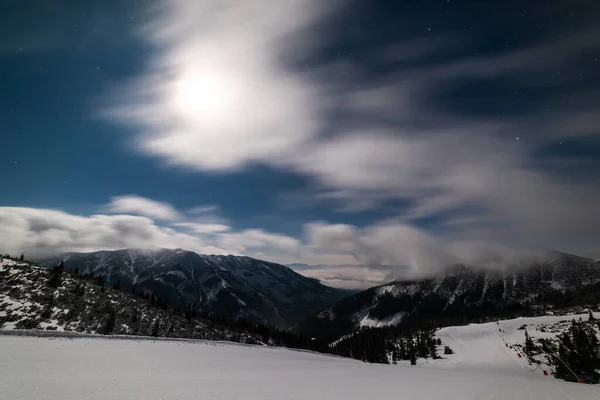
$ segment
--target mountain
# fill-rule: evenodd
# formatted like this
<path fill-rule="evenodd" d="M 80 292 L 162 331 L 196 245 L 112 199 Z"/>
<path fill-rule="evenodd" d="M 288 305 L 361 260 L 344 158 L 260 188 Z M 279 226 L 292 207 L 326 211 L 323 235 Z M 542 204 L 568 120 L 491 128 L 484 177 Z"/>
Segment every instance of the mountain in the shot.
<path fill-rule="evenodd" d="M 179 249 L 162 249 L 155 251 L 125 249 L 116 251 L 102 251 L 90 253 L 68 253 L 49 259 L 39 260 L 40 265 L 52 267 L 63 261 L 66 269 L 78 269 L 80 273 L 100 276 L 110 283 L 118 283 L 126 291 L 142 291 L 166 300 L 171 307 L 188 308 L 233 319 L 242 319 L 282 327 L 287 327 L 341 299 L 347 292 L 322 285 L 318 280 L 305 277 L 282 265 L 247 257 L 233 256 L 203 255 Z"/>
<path fill-rule="evenodd" d="M 456 265 L 448 268 L 444 274 L 436 278 L 408 281 L 398 281 L 366 290 L 344 299 L 303 321 L 294 328 L 298 332 L 332 341 L 364 327 L 385 327 L 404 323 L 446 325 L 485 320 L 493 316 L 526 315 L 548 307 L 562 307 L 596 303 L 600 301 L 600 263 L 591 259 L 555 252 L 551 257 L 500 271 L 487 270 L 473 266 Z"/>
<path fill-rule="evenodd" d="M 258 334 L 232 328 L 209 319 L 190 314 L 185 315 L 168 311 L 143 298 L 119 291 L 104 285 L 102 280 L 88 278 L 78 275 L 56 270 L 52 271 L 28 262 L 2 257 L 0 261 L 0 330 L 12 330 L 28 329 L 77 332 L 81 333 L 133 335 L 218 340 L 228 340 L 249 343 L 258 343 L 261 338 Z"/>

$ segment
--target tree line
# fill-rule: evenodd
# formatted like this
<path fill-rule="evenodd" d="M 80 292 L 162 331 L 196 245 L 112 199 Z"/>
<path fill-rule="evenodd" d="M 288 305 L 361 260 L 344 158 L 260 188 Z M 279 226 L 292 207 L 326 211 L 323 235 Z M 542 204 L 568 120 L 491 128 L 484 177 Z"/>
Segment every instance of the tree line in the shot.
<path fill-rule="evenodd" d="M 594 319 L 593 315 L 590 310 L 590 319 L 587 321 L 577 320 L 573 320 L 570 328 L 559 337 L 558 351 L 554 358 L 555 374 L 558 378 L 566 380 L 574 380 L 581 379 L 588 383 L 600 383 L 600 375 L 597 371 L 600 367 L 600 344 L 596 333 L 597 323 Z"/>

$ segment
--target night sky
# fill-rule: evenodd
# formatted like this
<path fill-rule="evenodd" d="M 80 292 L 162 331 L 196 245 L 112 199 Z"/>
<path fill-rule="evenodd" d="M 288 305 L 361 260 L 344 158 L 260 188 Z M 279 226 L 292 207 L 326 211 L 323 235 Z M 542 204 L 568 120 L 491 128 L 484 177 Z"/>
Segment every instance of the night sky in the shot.
<path fill-rule="evenodd" d="M 382 1 L 258 0 L 236 1 L 7 1 L 0 16 L 0 133 L 2 137 L 0 208 L 0 252 L 47 253 L 156 246 L 184 248 L 204 253 L 249 255 L 278 262 L 317 265 L 300 267 L 305 273 L 341 286 L 358 286 L 388 279 L 398 265 L 422 272 L 453 262 L 503 263 L 540 250 L 557 250 L 600 258 L 600 3 L 593 1 Z"/>

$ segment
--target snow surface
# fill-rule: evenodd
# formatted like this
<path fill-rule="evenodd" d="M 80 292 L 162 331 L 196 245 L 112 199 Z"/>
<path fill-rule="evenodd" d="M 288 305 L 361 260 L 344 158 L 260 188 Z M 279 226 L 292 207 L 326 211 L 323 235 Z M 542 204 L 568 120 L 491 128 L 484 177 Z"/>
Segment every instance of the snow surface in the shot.
<path fill-rule="evenodd" d="M 560 328 L 552 332 L 542 332 L 538 329 L 543 326 L 557 326 L 562 320 L 564 327 L 569 327 L 571 319 L 580 319 L 587 320 L 588 314 L 574 315 L 545 316 L 535 317 L 524 317 L 480 324 L 472 324 L 465 326 L 455 326 L 443 328 L 436 332 L 436 337 L 440 338 L 443 344 L 450 346 L 456 353 L 439 360 L 430 361 L 426 364 L 436 367 L 474 371 L 485 370 L 500 374 L 505 374 L 537 377 L 541 376 L 544 368 L 551 374 L 551 367 L 546 364 L 540 365 L 530 363 L 522 353 L 522 348 L 525 341 L 525 330 L 518 330 L 521 326 L 526 325 L 527 331 L 533 339 L 540 338 L 550 338 L 558 336 L 561 332 Z M 595 313 L 595 318 L 600 318 L 600 313 Z M 549 379 L 556 380 L 552 377 L 545 377 Z M 522 355 L 519 359 L 518 354 Z"/>
<path fill-rule="evenodd" d="M 385 318 L 380 320 L 367 315 L 363 317 L 359 324 L 360 327 L 380 327 L 391 326 L 396 325 L 401 322 L 406 313 L 404 312 L 398 312 L 400 313 L 393 314 Z"/>
<path fill-rule="evenodd" d="M 212 342 L 91 338 L 87 337 L 74 339 L 41 337 L 0 336 L 0 399 L 13 400 L 46 399 L 50 400 L 99 399 L 214 399 L 221 400 L 342 399 L 433 399 L 456 400 L 485 399 L 508 400 L 532 400 L 599 399 L 600 387 L 565 382 L 527 372 L 525 368 L 500 369 L 492 361 L 477 365 L 475 357 L 463 355 L 446 364 L 447 369 L 440 364 L 413 366 L 376 365 L 348 359 L 292 350 Z M 471 328 L 461 332 L 447 332 L 446 337 L 464 341 L 474 339 L 483 342 L 491 340 L 490 329 Z M 500 360 L 501 366 L 509 362 Z M 493 352 L 500 357 L 501 351 Z"/>

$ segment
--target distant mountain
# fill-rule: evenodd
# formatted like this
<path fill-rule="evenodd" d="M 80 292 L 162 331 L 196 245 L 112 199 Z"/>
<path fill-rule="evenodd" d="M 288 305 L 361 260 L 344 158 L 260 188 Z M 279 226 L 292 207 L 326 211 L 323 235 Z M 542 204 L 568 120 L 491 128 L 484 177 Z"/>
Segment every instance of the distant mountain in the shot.
<path fill-rule="evenodd" d="M 169 305 L 184 309 L 188 307 L 233 319 L 239 318 L 280 327 L 287 327 L 320 310 L 349 294 L 345 291 L 324 286 L 318 280 L 302 276 L 285 266 L 248 257 L 232 256 L 203 255 L 179 249 L 163 249 L 155 251 L 124 250 L 89 253 L 69 253 L 39 261 L 42 266 L 53 267 L 63 259 L 66 269 L 78 269 L 80 273 L 101 276 L 110 283 L 120 282 L 122 290 L 144 291 L 168 300 Z"/>
<path fill-rule="evenodd" d="M 503 271 L 492 271 L 464 265 L 450 267 L 442 277 L 411 281 L 400 281 L 372 288 L 348 297 L 303 321 L 295 328 L 297 332 L 332 340 L 351 333 L 362 327 L 381 327 L 395 325 L 405 322 L 413 324 L 434 322 L 439 325 L 462 323 L 484 319 L 494 316 L 523 315 L 544 307 L 594 304 L 600 301 L 600 263 L 591 259 L 555 252 L 551 257 L 522 266 L 510 268 Z"/>

